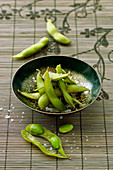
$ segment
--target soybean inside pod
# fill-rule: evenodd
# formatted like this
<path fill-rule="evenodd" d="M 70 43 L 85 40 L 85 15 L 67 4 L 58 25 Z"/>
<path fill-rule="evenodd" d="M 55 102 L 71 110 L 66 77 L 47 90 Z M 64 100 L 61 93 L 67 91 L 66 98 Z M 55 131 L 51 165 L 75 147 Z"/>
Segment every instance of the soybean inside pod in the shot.
<path fill-rule="evenodd" d="M 30 124 L 26 126 L 25 130 L 31 134 L 36 136 L 40 136 L 40 137 L 44 138 L 49 141 L 52 146 L 62 155 L 66 158 L 70 159 L 70 157 L 67 157 L 63 149 L 60 138 L 55 134 L 50 131 L 44 127 L 38 124 Z M 42 129 L 41 133 L 40 134 L 40 129 Z"/>

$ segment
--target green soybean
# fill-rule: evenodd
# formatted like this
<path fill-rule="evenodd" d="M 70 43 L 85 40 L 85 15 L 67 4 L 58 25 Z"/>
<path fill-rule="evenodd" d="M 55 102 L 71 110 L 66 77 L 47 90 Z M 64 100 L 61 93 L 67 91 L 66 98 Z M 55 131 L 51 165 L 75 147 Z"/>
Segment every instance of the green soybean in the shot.
<path fill-rule="evenodd" d="M 57 96 L 54 91 L 54 88 L 53 87 L 50 79 L 48 69 L 45 74 L 44 80 L 45 86 L 45 91 L 49 99 L 55 108 L 56 108 L 60 111 L 62 111 L 66 109 L 65 105 L 62 103 L 62 102 Z"/>
<path fill-rule="evenodd" d="M 65 124 L 61 126 L 60 125 L 59 132 L 64 133 L 70 132 L 73 128 L 73 125 L 71 124 Z"/>
<path fill-rule="evenodd" d="M 58 137 L 56 136 L 54 136 L 50 138 L 50 142 L 52 146 L 56 149 L 58 149 L 60 146 L 60 141 Z"/>
<path fill-rule="evenodd" d="M 29 93 L 18 90 L 19 93 L 24 96 L 31 99 L 38 100 L 40 97 L 40 93 Z"/>
<path fill-rule="evenodd" d="M 48 19 L 47 24 L 47 30 L 50 35 L 58 42 L 62 44 L 70 44 L 71 42 L 67 37 L 60 33 L 50 19 Z"/>
<path fill-rule="evenodd" d="M 43 47 L 47 45 L 49 41 L 49 39 L 45 37 L 44 37 L 41 39 L 40 40 L 38 43 L 31 46 L 19 53 L 19 54 L 12 56 L 12 58 L 16 58 L 19 59 L 28 57 L 40 51 Z"/>
<path fill-rule="evenodd" d="M 47 148 L 43 145 L 37 140 L 36 139 L 35 137 L 30 134 L 30 133 L 25 130 L 21 130 L 21 133 L 24 139 L 29 142 L 37 146 L 44 154 L 55 157 L 62 158 L 66 158 L 64 159 L 68 158 L 69 159 L 67 156 L 63 156 L 55 153 L 51 150 Z"/>
<path fill-rule="evenodd" d="M 33 135 L 39 135 L 43 133 L 44 131 L 42 126 L 38 124 L 30 124 L 26 126 L 26 130 L 28 131 Z"/>

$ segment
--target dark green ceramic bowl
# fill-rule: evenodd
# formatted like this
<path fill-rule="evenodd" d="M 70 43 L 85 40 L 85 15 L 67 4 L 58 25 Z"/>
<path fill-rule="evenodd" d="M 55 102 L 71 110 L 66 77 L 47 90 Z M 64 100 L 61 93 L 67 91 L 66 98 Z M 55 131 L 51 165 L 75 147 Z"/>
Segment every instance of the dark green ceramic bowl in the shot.
<path fill-rule="evenodd" d="M 49 56 L 45 57 L 41 57 L 30 61 L 26 63 L 19 68 L 14 75 L 12 82 L 12 87 L 15 94 L 18 99 L 28 107 L 31 109 L 40 113 L 56 115 L 63 115 L 78 112 L 76 111 L 80 111 L 84 109 L 90 105 L 95 101 L 99 94 L 101 90 L 101 81 L 97 73 L 91 66 L 84 62 L 80 60 L 73 58 L 65 56 Z M 33 88 L 36 84 L 36 77 L 37 73 L 36 69 L 40 69 L 42 71 L 46 70 L 47 67 L 50 66 L 49 67 L 54 69 L 58 64 L 61 64 L 62 68 L 70 72 L 75 79 L 78 85 L 84 86 L 90 89 L 90 92 L 88 92 L 84 95 L 87 95 L 87 100 L 86 98 L 84 107 L 79 108 L 75 110 L 72 110 L 68 109 L 62 113 L 54 111 L 55 110 L 49 111 L 51 110 L 46 111 L 42 111 L 38 108 L 36 100 L 35 102 L 31 100 L 30 100 L 18 93 L 18 89 L 21 91 L 32 91 Z"/>

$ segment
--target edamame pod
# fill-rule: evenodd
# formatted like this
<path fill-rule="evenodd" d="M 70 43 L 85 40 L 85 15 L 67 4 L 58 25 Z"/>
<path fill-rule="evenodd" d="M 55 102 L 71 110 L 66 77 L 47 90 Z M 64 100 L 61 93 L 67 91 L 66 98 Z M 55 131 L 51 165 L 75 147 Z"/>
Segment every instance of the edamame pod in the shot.
<path fill-rule="evenodd" d="M 67 85 L 66 88 L 69 93 L 74 93 L 86 91 L 91 91 L 87 88 L 82 86 L 74 85 Z"/>
<path fill-rule="evenodd" d="M 72 98 L 69 94 L 66 89 L 66 87 L 65 83 L 61 80 L 60 79 L 58 83 L 61 90 L 63 94 L 65 101 L 69 104 L 74 108 L 75 108 L 75 106 L 73 102 Z"/>
<path fill-rule="evenodd" d="M 37 69 L 38 72 L 37 77 L 37 88 L 39 92 L 41 95 L 44 94 L 45 90 L 44 89 L 44 82 L 42 78 L 42 76 L 40 72 L 41 71 Z"/>
<path fill-rule="evenodd" d="M 50 101 L 46 93 L 43 93 L 45 94 L 41 94 L 43 95 L 39 98 L 38 103 L 39 108 L 43 110 L 43 108 L 44 110 L 46 106 L 47 107 L 49 105 Z M 62 96 L 62 91 L 61 93 L 60 89 L 56 88 L 57 89 L 54 89 L 55 94 L 59 97 Z"/>
<path fill-rule="evenodd" d="M 57 81 L 69 76 L 69 74 L 61 74 L 49 72 L 50 79 L 54 81 Z"/>
<path fill-rule="evenodd" d="M 47 148 L 43 145 L 37 140 L 36 139 L 35 137 L 30 134 L 30 133 L 25 130 L 21 130 L 21 133 L 24 139 L 29 142 L 37 146 L 43 153 L 47 155 L 56 157 L 61 158 L 67 158 L 70 159 L 66 156 L 63 156 L 55 153 L 51 150 Z"/>
<path fill-rule="evenodd" d="M 50 19 L 48 19 L 47 24 L 47 30 L 50 35 L 58 42 L 62 44 L 70 44 L 71 42 L 68 38 L 59 32 Z"/>
<path fill-rule="evenodd" d="M 31 93 L 23 92 L 19 90 L 18 91 L 19 93 L 24 96 L 31 99 L 38 100 L 40 97 L 40 93 Z"/>
<path fill-rule="evenodd" d="M 45 87 L 45 91 L 49 99 L 55 108 L 56 108 L 60 111 L 62 111 L 66 109 L 65 105 L 63 104 L 61 100 L 57 97 L 54 91 L 54 88 L 53 87 L 50 79 L 48 69 L 45 73 L 44 79 Z"/>
<path fill-rule="evenodd" d="M 59 73 L 66 74 L 65 70 L 61 68 L 61 64 L 60 64 L 56 66 L 56 70 L 58 74 Z M 67 83 L 76 84 L 76 82 L 68 76 L 69 77 L 64 78 L 63 81 Z"/>
<path fill-rule="evenodd" d="M 69 73 L 65 74 L 60 74 L 52 72 L 49 71 L 49 75 L 51 80 L 56 81 L 63 79 L 69 76 Z M 43 79 L 45 75 L 44 73 L 43 77 Z"/>
<path fill-rule="evenodd" d="M 49 41 L 49 39 L 45 37 L 44 37 L 41 39 L 40 40 L 38 43 L 31 46 L 19 53 L 19 54 L 12 56 L 12 58 L 16 58 L 19 59 L 28 57 L 40 51 L 43 47 L 47 45 Z"/>
<path fill-rule="evenodd" d="M 42 94 L 46 91 L 45 90 L 44 86 L 43 86 L 39 88 L 37 88 L 34 90 L 35 92 L 38 91 Z M 57 81 L 52 81 L 53 88 L 54 86 L 56 89 L 57 85 Z M 59 91 L 58 90 L 57 88 L 58 93 L 60 91 L 60 93 L 61 93 L 60 89 Z"/>
<path fill-rule="evenodd" d="M 38 101 L 38 105 L 41 110 L 45 109 L 45 107 L 47 107 L 49 105 L 50 101 L 46 93 L 44 93 L 39 99 Z"/>
<path fill-rule="evenodd" d="M 42 127 L 43 129 L 43 133 L 37 135 L 37 131 L 36 134 L 34 132 L 33 135 L 39 136 L 49 141 L 51 144 L 60 154 L 69 159 L 72 159 L 69 157 L 67 157 L 62 147 L 61 141 L 59 137 L 55 134 L 50 131 L 44 127 Z M 30 133 L 32 134 L 33 128 L 37 127 L 36 126 L 36 124 L 30 124 L 26 126 L 25 130 L 26 130 Z M 31 125 L 32 129 L 30 127 Z"/>

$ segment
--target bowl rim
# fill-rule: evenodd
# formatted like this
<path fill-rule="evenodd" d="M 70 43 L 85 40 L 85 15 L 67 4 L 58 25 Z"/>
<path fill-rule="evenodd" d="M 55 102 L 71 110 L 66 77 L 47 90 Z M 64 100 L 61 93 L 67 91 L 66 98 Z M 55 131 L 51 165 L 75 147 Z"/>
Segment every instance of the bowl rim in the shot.
<path fill-rule="evenodd" d="M 24 63 L 16 69 L 16 70 L 13 74 L 11 81 L 11 88 L 13 92 L 14 96 L 16 96 L 17 99 L 24 105 L 31 110 L 37 112 L 41 114 L 51 115 L 56 116 L 72 114 L 79 112 L 82 112 L 80 111 L 84 110 L 95 102 L 99 95 L 101 91 L 102 87 L 102 81 L 100 75 L 97 70 L 95 70 L 95 68 L 88 63 L 80 59 L 76 58 L 66 55 L 48 55 L 44 56 L 41 56 L 37 58 L 32 59 Z M 93 101 L 84 107 L 79 109 L 80 110 L 75 110 L 67 112 L 51 112 L 39 110 L 33 108 L 29 106 L 20 100 L 15 93 L 13 87 L 14 78 L 18 71 L 23 67 L 29 63 L 34 61 L 37 60 L 44 58 L 57 57 L 57 56 L 61 57 L 74 59 L 84 63 L 85 64 L 91 67 L 96 73 L 98 78 L 100 82 L 100 89 L 98 93 L 98 94 Z"/>

